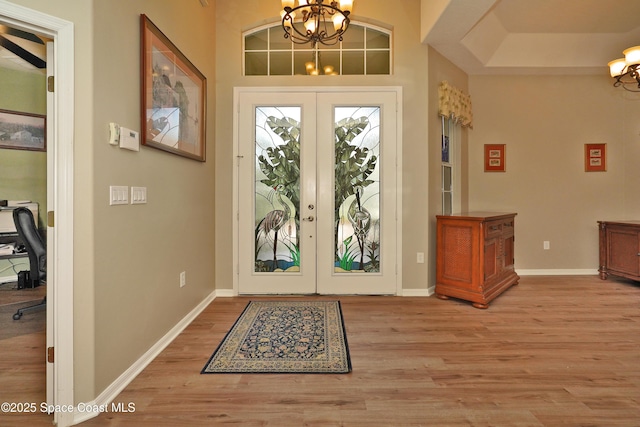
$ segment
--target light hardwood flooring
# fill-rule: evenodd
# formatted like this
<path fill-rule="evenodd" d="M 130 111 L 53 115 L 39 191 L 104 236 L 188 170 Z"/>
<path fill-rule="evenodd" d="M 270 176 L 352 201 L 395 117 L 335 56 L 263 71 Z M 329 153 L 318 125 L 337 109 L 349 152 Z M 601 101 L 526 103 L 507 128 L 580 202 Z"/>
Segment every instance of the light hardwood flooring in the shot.
<path fill-rule="evenodd" d="M 201 369 L 252 297 L 218 298 L 153 362 L 117 397 L 115 402 L 136 405 L 133 413 L 105 413 L 82 424 L 86 426 L 194 426 L 232 424 L 244 426 L 599 426 L 640 426 L 640 283 L 619 279 L 601 280 L 596 276 L 525 277 L 483 310 L 473 308 L 469 303 L 453 299 L 386 297 L 306 297 L 341 300 L 353 368 L 353 373 L 340 375 L 220 374 L 200 374 Z M 0 400 L 38 402 L 44 399 L 44 365 L 34 354 L 44 353 L 44 334 L 35 334 L 7 344 L 1 341 Z M 26 416 L 0 414 L 0 425 L 49 425 L 51 418 L 41 414 Z"/>

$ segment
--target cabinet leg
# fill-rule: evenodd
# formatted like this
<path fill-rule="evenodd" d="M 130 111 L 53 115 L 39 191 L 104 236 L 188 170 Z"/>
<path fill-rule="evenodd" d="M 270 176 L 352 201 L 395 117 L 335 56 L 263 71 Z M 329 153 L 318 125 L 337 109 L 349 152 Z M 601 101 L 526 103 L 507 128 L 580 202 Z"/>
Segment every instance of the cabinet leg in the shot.
<path fill-rule="evenodd" d="M 472 302 L 472 306 L 479 309 L 486 309 L 490 306 L 487 304 L 486 304 L 474 302 L 473 304 Z"/>
<path fill-rule="evenodd" d="M 440 294 L 436 294 L 437 298 L 444 300 L 448 300 L 450 298 L 446 295 Z"/>
<path fill-rule="evenodd" d="M 601 280 L 606 280 L 608 276 L 607 272 L 602 268 L 601 267 L 599 275 Z"/>

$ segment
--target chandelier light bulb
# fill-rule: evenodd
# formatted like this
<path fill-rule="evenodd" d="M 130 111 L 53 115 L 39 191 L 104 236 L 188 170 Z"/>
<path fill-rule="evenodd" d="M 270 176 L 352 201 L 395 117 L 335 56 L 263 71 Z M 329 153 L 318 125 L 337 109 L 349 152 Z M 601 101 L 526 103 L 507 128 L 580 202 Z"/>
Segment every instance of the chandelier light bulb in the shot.
<path fill-rule="evenodd" d="M 295 7 L 295 0 L 282 0 L 282 8 L 284 9 L 287 7 L 291 8 Z"/>
<path fill-rule="evenodd" d="M 340 8 L 343 12 L 344 11 L 352 12 L 353 6 L 353 0 L 341 0 L 340 3 Z"/>
<path fill-rule="evenodd" d="M 627 65 L 639 64 L 640 62 L 640 46 L 635 46 L 622 51 L 625 56 L 625 61 Z"/>
<path fill-rule="evenodd" d="M 332 19 L 334 26 L 335 31 L 342 31 L 345 19 L 343 15 L 336 13 L 333 17 Z"/>
<path fill-rule="evenodd" d="M 626 66 L 626 62 L 624 58 L 620 58 L 612 61 L 608 63 L 608 65 L 610 69 L 610 73 L 611 77 L 615 77 L 619 76 L 623 73 Z"/>
<path fill-rule="evenodd" d="M 308 33 L 315 33 L 316 29 L 316 21 L 314 17 L 310 17 L 304 24 L 304 25 Z"/>

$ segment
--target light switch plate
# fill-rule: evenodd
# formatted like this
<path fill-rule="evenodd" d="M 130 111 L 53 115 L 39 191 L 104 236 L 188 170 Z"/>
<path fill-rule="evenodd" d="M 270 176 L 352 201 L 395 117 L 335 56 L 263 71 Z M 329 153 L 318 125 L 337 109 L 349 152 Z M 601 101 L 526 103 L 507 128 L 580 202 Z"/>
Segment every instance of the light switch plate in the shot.
<path fill-rule="evenodd" d="M 145 187 L 136 187 L 132 186 L 131 189 L 131 204 L 146 204 L 147 202 L 147 188 Z"/>
<path fill-rule="evenodd" d="M 110 205 L 124 205 L 128 204 L 128 186 L 110 186 Z"/>

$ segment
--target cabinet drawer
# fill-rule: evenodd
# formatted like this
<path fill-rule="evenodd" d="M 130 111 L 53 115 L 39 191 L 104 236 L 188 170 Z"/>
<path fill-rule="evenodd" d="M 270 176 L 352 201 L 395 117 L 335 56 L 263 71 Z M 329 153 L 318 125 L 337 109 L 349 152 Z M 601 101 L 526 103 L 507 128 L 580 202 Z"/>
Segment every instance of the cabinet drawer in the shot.
<path fill-rule="evenodd" d="M 502 220 L 498 220 L 496 221 L 491 221 L 486 223 L 485 226 L 485 237 L 491 237 L 498 236 L 502 234 L 503 225 L 503 221 Z"/>
<path fill-rule="evenodd" d="M 503 222 L 502 226 L 504 237 L 509 236 L 514 234 L 514 222 L 511 218 L 510 220 L 503 220 Z"/>

